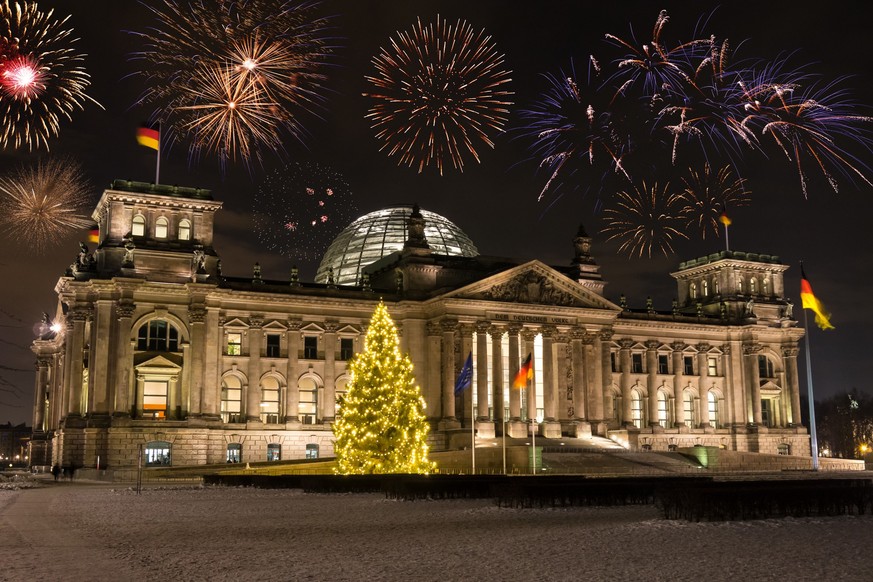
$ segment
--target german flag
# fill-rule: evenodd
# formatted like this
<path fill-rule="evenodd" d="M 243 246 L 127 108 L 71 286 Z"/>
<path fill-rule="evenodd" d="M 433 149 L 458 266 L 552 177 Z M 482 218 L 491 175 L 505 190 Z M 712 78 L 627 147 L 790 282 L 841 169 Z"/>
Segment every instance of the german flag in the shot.
<path fill-rule="evenodd" d="M 89 234 L 88 238 L 89 242 L 95 243 L 99 243 L 99 226 L 95 224 L 89 230 Z"/>
<path fill-rule="evenodd" d="M 722 212 L 720 216 L 719 217 L 719 222 L 720 222 L 726 227 L 732 224 L 732 221 L 728 216 L 726 212 Z"/>
<path fill-rule="evenodd" d="M 160 136 L 159 130 L 153 129 L 145 125 L 143 125 L 137 129 L 136 139 L 139 144 L 155 150 L 159 150 Z"/>
<path fill-rule="evenodd" d="M 823 305 L 814 294 L 810 283 L 806 276 L 802 264 L 801 267 L 801 296 L 803 308 L 812 310 L 815 314 L 815 323 L 823 330 L 836 329 L 830 322 L 830 315 L 825 309 Z"/>
<path fill-rule="evenodd" d="M 515 377 L 512 384 L 512 388 L 521 389 L 526 387 L 528 382 L 533 376 L 533 371 L 532 354 L 529 353 Z"/>

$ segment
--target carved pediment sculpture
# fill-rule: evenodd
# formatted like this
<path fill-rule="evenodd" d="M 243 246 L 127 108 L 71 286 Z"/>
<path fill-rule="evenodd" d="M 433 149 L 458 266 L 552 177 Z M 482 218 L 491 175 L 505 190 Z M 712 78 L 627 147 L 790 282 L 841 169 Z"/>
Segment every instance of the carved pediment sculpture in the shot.
<path fill-rule="evenodd" d="M 581 305 L 580 299 L 574 295 L 558 288 L 553 281 L 539 273 L 532 271 L 527 271 L 518 275 L 505 283 L 497 285 L 483 293 L 484 298 L 507 302 L 576 306 Z"/>

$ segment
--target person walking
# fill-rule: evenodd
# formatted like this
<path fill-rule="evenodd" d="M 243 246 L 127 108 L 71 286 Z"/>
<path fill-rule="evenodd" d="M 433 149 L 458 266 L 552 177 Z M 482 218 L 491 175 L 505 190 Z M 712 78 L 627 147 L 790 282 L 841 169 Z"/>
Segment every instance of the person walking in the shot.
<path fill-rule="evenodd" d="M 54 464 L 51 470 L 51 472 L 54 478 L 54 481 L 58 482 L 61 472 L 61 468 L 58 464 Z"/>

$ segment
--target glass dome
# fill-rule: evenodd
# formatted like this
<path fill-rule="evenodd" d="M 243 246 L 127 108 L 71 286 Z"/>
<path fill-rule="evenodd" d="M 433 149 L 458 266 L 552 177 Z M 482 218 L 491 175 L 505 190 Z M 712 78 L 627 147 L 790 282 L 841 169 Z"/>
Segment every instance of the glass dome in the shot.
<path fill-rule="evenodd" d="M 329 267 L 333 269 L 334 281 L 337 285 L 358 285 L 362 268 L 393 252 L 401 250 L 408 236 L 408 221 L 413 209 L 413 205 L 400 205 L 372 212 L 355 220 L 336 237 L 326 252 L 318 268 L 315 279 L 316 283 L 327 283 Z M 425 225 L 425 236 L 432 251 L 437 254 L 470 257 L 478 255 L 478 251 L 469 237 L 456 225 L 444 217 L 428 210 L 420 209 Z"/>

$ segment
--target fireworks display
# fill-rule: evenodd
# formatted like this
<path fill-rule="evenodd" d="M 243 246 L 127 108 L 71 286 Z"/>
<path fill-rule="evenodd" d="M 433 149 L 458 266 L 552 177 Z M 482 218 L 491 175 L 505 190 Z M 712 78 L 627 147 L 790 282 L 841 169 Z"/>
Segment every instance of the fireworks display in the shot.
<path fill-rule="evenodd" d="M 373 60 L 375 73 L 366 77 L 373 89 L 366 94 L 372 103 L 367 115 L 381 145 L 381 150 L 398 159 L 398 164 L 417 168 L 419 172 L 432 164 L 442 174 L 447 164 L 463 172 L 465 157 L 470 156 L 479 163 L 478 148 L 483 145 L 494 148 L 491 135 L 501 132 L 508 118 L 510 72 L 504 69 L 504 59 L 483 29 L 476 33 L 471 25 L 461 20 L 452 25 L 437 16 L 436 21 L 426 25 L 419 20 L 411 30 L 397 33 L 390 41 L 390 48 L 382 50 Z"/>
<path fill-rule="evenodd" d="M 747 59 L 734 64 L 728 40 L 695 34 L 691 41 L 669 44 L 665 39 L 669 16 L 661 10 L 648 41 L 638 42 L 607 33 L 607 44 L 619 52 L 604 68 L 591 56 L 587 81 L 581 83 L 575 72 L 544 75 L 548 84 L 538 100 L 521 113 L 526 124 L 518 130 L 547 174 L 539 199 L 563 186 L 596 192 L 595 208 L 604 208 L 604 232 L 622 242 L 621 251 L 637 255 L 670 250 L 674 239 L 684 237 L 675 221 L 682 216 L 703 237 L 712 230 L 718 235 L 716 217 L 727 206 L 747 205 L 749 198 L 742 175 L 744 170 L 765 160 L 785 159 L 797 174 L 803 195 L 807 197 L 813 172 L 837 192 L 840 180 L 873 186 L 863 156 L 873 150 L 873 121 L 841 86 L 843 79 L 828 82 L 805 67 L 790 66 L 784 56 L 775 60 Z M 682 194 L 654 187 L 638 189 L 632 184 L 681 182 L 686 185 Z M 682 168 L 690 166 L 705 169 L 681 176 Z M 714 174 L 709 167 L 723 168 Z"/>
<path fill-rule="evenodd" d="M 714 174 L 707 162 L 701 172 L 690 167 L 687 177 L 683 177 L 684 188 L 681 195 L 686 205 L 684 214 L 688 216 L 688 226 L 697 228 L 702 238 L 705 239 L 707 232 L 712 231 L 715 236 L 719 236 L 719 215 L 732 208 L 749 205 L 751 192 L 745 188 L 745 180 L 734 176 L 730 166 L 724 166 Z"/>
<path fill-rule="evenodd" d="M 73 111 L 83 109 L 85 101 L 92 101 L 84 92 L 90 85 L 90 79 L 83 66 L 85 56 L 72 48 L 76 40 L 72 36 L 72 29 L 66 27 L 68 18 L 56 19 L 51 10 L 47 12 L 40 11 L 36 3 L 3 1 L 0 5 L 0 144 L 3 148 L 27 146 L 29 150 L 48 148 L 48 140 L 58 135 L 61 119 L 70 119 Z"/>
<path fill-rule="evenodd" d="M 281 0 L 249 0 L 245 2 L 193 0 L 164 0 L 161 7 L 149 7 L 158 24 L 144 33 L 137 33 L 146 46 L 132 57 L 144 64 L 138 74 L 145 79 L 147 88 L 138 102 L 153 108 L 152 118 L 161 122 L 171 140 L 184 140 L 193 159 L 206 154 L 216 154 L 222 164 L 239 158 L 248 162 L 265 151 L 280 152 L 285 134 L 302 141 L 304 130 L 301 119 L 304 115 L 316 113 L 323 100 L 324 68 L 331 54 L 328 19 L 316 15 L 318 3 Z"/>
<path fill-rule="evenodd" d="M 682 195 L 670 190 L 670 184 L 665 184 L 661 189 L 656 182 L 650 187 L 643 183 L 640 188 L 627 189 L 617 192 L 611 205 L 603 210 L 604 225 L 601 231 L 607 235 L 607 240 L 615 240 L 621 243 L 618 251 L 640 257 L 644 255 L 650 258 L 655 250 L 667 255 L 674 253 L 673 242 L 677 239 L 689 239 L 684 230 L 688 216 L 688 208 Z"/>
<path fill-rule="evenodd" d="M 349 185 L 341 174 L 324 165 L 310 162 L 290 164 L 269 174 L 259 187 L 253 199 L 253 217 L 259 241 L 267 248 L 295 260 L 318 260 L 339 232 L 357 216 L 357 207 Z"/>
<path fill-rule="evenodd" d="M 27 167 L 23 166 L 8 176 L 0 177 L 0 228 L 9 239 L 25 243 L 37 253 L 41 253 L 73 231 L 86 228 L 93 222 L 88 215 L 93 203 L 89 195 L 90 187 L 78 163 L 62 158 L 52 158 Z"/>

